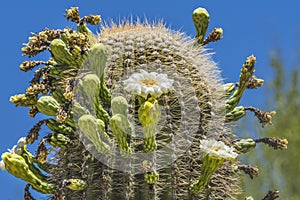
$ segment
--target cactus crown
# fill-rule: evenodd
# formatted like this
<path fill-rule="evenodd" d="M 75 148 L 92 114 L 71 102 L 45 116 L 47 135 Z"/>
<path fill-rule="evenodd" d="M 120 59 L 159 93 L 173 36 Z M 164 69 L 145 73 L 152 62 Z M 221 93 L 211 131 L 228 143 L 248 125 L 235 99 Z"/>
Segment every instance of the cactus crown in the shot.
<path fill-rule="evenodd" d="M 238 166 L 237 153 L 245 153 L 255 146 L 255 141 L 251 139 L 235 141 L 228 124 L 244 116 L 246 111 L 254 109 L 237 106 L 245 88 L 256 88 L 253 77 L 255 56 L 249 57 L 242 68 L 239 85 L 231 83 L 223 85 L 219 70 L 203 46 L 209 43 L 221 39 L 223 29 L 217 28 L 204 39 L 209 19 L 208 12 L 202 8 L 194 10 L 193 18 L 197 32 L 196 38 L 192 39 L 179 32 L 169 30 L 162 24 L 145 24 L 128 22 L 103 26 L 99 35 L 93 35 L 84 23 L 99 24 L 102 19 L 97 15 L 91 15 L 81 18 L 76 7 L 66 10 L 66 18 L 77 24 L 77 31 L 67 28 L 63 30 L 45 30 L 29 38 L 29 42 L 22 48 L 23 53 L 31 57 L 49 48 L 52 55 L 48 62 L 36 61 L 25 61 L 20 67 L 22 71 L 27 71 L 39 65 L 45 65 L 36 71 L 26 93 L 12 96 L 10 100 L 18 106 L 26 106 L 30 108 L 29 115 L 33 118 L 38 112 L 50 117 L 41 121 L 32 128 L 24 141 L 20 141 L 12 151 L 2 154 L 1 168 L 7 170 L 13 175 L 29 183 L 25 189 L 25 199 L 33 199 L 29 191 L 30 186 L 39 192 L 51 195 L 52 199 L 233 199 L 239 192 L 238 169 L 246 169 Z M 40 128 L 44 124 L 51 130 L 51 134 L 41 137 L 35 157 L 26 148 L 26 144 L 30 144 L 38 140 Z M 268 112 L 253 110 L 263 124 L 270 123 L 272 115 Z M 55 152 L 55 156 L 49 156 L 51 151 Z"/>

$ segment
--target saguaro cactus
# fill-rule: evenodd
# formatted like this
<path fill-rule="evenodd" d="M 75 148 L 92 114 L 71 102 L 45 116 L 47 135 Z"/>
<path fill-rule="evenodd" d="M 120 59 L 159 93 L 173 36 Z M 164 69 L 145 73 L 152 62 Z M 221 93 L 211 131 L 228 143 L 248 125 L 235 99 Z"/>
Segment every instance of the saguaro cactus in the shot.
<path fill-rule="evenodd" d="M 243 65 L 239 83 L 222 83 L 219 71 L 204 47 L 208 43 L 221 39 L 223 30 L 217 27 L 204 39 L 209 20 L 208 12 L 203 8 L 196 9 L 193 14 L 197 34 L 195 39 L 188 38 L 179 32 L 170 31 L 163 24 L 135 23 L 131 21 L 102 27 L 100 34 L 93 35 L 84 23 L 99 24 L 101 20 L 99 15 L 91 15 L 81 18 L 77 7 L 66 10 L 66 18 L 77 24 L 77 31 L 69 28 L 62 30 L 46 30 L 32 36 L 22 50 L 24 54 L 30 57 L 49 48 L 52 56 L 48 62 L 36 61 L 26 61 L 19 66 L 23 71 L 27 71 L 39 65 L 45 65 L 36 71 L 26 94 L 17 94 L 10 99 L 18 106 L 26 106 L 30 108 L 29 114 L 32 118 L 38 113 L 51 117 L 41 121 L 30 130 L 26 138 L 21 139 L 11 151 L 2 154 L 1 168 L 29 183 L 25 190 L 25 199 L 33 199 L 29 191 L 30 186 L 39 192 L 49 194 L 51 199 L 171 199 L 233 199 L 240 193 L 238 177 L 239 170 L 248 171 L 239 165 L 237 156 L 250 150 L 263 140 L 237 139 L 230 129 L 229 124 L 244 116 L 247 110 L 253 111 L 263 124 L 270 124 L 274 112 L 263 112 L 253 108 L 246 108 L 238 105 L 245 88 L 256 88 L 262 85 L 262 81 L 253 81 L 255 57 L 251 55 Z M 39 131 L 44 123 L 52 133 L 42 136 L 35 157 L 27 151 L 26 146 L 36 141 L 39 137 Z M 286 148 L 287 141 L 278 139 L 270 144 L 271 140 L 263 139 L 270 145 L 278 145 L 278 148 Z"/>

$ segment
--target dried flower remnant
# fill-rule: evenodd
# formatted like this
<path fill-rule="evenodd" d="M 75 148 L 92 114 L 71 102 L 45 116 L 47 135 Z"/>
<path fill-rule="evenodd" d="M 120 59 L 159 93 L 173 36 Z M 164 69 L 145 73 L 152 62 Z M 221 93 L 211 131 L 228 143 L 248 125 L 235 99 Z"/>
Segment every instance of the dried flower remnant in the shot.
<path fill-rule="evenodd" d="M 246 107 L 245 110 L 250 110 L 248 111 L 254 112 L 255 116 L 258 118 L 260 123 L 261 123 L 262 127 L 264 127 L 266 125 L 272 125 L 272 118 L 276 113 L 276 111 L 267 112 L 259 110 L 259 109 L 252 107 Z"/>
<path fill-rule="evenodd" d="M 273 200 L 279 198 L 279 191 L 277 190 L 270 190 L 262 200 Z"/>
<path fill-rule="evenodd" d="M 213 30 L 201 44 L 202 45 L 206 45 L 211 42 L 215 42 L 222 39 L 223 31 L 223 29 L 221 28 L 214 28 Z"/>
<path fill-rule="evenodd" d="M 262 79 L 260 79 L 253 75 L 248 81 L 247 86 L 248 89 L 256 89 L 262 86 L 264 82 L 264 80 Z"/>
<path fill-rule="evenodd" d="M 280 149 L 281 150 L 287 149 L 288 141 L 287 139 L 283 138 L 262 138 L 260 139 L 256 139 L 255 142 L 258 143 L 264 143 L 270 146 L 271 147 L 272 147 L 276 150 Z"/>
<path fill-rule="evenodd" d="M 259 169 L 256 167 L 255 167 L 248 165 L 238 165 L 238 169 L 244 172 L 245 174 L 249 175 L 249 176 L 252 180 L 253 178 L 258 176 L 259 174 Z"/>

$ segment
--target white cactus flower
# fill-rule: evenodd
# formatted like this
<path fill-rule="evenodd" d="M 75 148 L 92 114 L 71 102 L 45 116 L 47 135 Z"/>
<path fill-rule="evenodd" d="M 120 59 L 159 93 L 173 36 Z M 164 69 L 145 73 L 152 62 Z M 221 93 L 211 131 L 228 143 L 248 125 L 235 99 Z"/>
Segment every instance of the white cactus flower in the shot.
<path fill-rule="evenodd" d="M 232 147 L 230 147 L 225 144 L 221 141 L 217 141 L 213 139 L 209 139 L 211 140 L 202 140 L 200 146 L 201 150 L 206 153 L 213 157 L 217 157 L 222 158 L 226 160 L 231 160 L 235 159 L 238 155 L 238 154 L 234 152 L 236 150 Z"/>
<path fill-rule="evenodd" d="M 146 99 L 149 93 L 153 97 L 157 98 L 161 96 L 161 95 L 169 92 L 172 88 L 173 83 L 174 81 L 173 79 L 169 79 L 167 74 L 159 74 L 155 72 L 151 72 L 149 73 L 144 70 L 140 70 L 140 73 L 136 73 L 132 74 L 129 78 L 124 81 L 125 90 L 135 95 L 141 96 L 145 98 Z"/>

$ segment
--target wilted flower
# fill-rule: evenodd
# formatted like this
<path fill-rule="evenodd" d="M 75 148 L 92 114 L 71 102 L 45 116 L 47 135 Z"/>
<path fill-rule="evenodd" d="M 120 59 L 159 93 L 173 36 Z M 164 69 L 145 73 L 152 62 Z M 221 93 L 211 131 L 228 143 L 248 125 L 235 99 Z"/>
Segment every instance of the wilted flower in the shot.
<path fill-rule="evenodd" d="M 174 81 L 173 79 L 169 79 L 167 74 L 159 74 L 155 72 L 151 72 L 149 73 L 144 70 L 140 70 L 140 73 L 136 73 L 132 74 L 129 78 L 124 81 L 125 89 L 127 92 L 144 97 L 146 99 L 149 93 L 152 96 L 156 97 L 156 98 L 161 96 L 162 94 L 167 93 L 172 89 L 172 85 Z"/>
<path fill-rule="evenodd" d="M 22 137 L 18 140 L 17 145 L 14 145 L 12 149 L 8 149 L 9 152 L 15 154 L 20 154 L 22 151 L 24 147 L 25 144 L 26 146 L 26 137 Z"/>
<path fill-rule="evenodd" d="M 0 168 L 2 171 L 6 170 L 4 161 L 2 159 L 0 162 Z"/>

